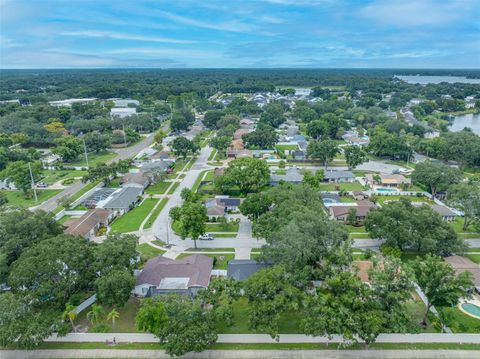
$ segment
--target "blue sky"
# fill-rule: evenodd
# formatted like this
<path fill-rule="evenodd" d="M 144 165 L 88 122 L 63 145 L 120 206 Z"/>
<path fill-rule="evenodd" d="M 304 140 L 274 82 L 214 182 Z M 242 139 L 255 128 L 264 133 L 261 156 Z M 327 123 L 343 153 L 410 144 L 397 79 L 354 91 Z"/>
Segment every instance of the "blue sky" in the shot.
<path fill-rule="evenodd" d="M 372 67 L 429 68 L 480 68 L 480 0 L 351 0 L 347 1 L 323 0 L 247 0 L 240 1 L 186 0 L 0 0 L 0 68 L 75 68 L 106 67 L 154 67 L 169 68 L 198 67 Z"/>

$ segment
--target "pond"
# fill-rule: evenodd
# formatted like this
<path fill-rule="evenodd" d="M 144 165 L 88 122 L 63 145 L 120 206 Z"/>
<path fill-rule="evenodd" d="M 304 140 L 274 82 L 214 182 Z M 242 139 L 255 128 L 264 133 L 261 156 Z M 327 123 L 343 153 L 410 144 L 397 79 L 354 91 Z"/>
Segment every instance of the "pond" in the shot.
<path fill-rule="evenodd" d="M 472 129 L 472 131 L 478 135 L 480 135 L 480 114 L 467 114 L 463 115 L 455 116 L 453 120 L 452 124 L 449 128 L 451 131 L 456 132 L 463 130 L 463 128 L 467 127 L 471 129 Z"/>
<path fill-rule="evenodd" d="M 394 75 L 395 77 L 400 79 L 408 83 L 417 83 L 422 85 L 431 84 L 438 84 L 442 82 L 453 83 L 463 83 L 476 84 L 480 84 L 480 79 L 476 78 L 469 78 L 461 76 L 434 76 L 412 75 Z"/>

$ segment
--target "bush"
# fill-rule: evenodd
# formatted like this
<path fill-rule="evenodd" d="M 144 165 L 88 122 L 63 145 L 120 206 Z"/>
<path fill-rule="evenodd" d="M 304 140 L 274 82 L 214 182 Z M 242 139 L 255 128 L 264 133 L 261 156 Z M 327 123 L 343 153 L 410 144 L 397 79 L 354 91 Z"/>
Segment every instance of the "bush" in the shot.
<path fill-rule="evenodd" d="M 389 245 L 382 244 L 380 247 L 380 252 L 385 256 L 389 256 L 393 257 L 400 258 L 402 252 L 401 251 L 399 248 L 388 246 Z"/>
<path fill-rule="evenodd" d="M 66 179 L 62 181 L 62 185 L 67 185 L 71 184 L 75 182 L 75 179 L 73 178 L 69 178 L 67 179 Z"/>
<path fill-rule="evenodd" d="M 77 306 L 83 302 L 84 298 L 84 294 L 80 293 L 75 293 L 69 298 L 68 303 L 76 307 Z"/>
<path fill-rule="evenodd" d="M 104 323 L 100 323 L 95 325 L 90 329 L 91 332 L 98 333 L 105 333 L 110 331 L 110 326 Z"/>

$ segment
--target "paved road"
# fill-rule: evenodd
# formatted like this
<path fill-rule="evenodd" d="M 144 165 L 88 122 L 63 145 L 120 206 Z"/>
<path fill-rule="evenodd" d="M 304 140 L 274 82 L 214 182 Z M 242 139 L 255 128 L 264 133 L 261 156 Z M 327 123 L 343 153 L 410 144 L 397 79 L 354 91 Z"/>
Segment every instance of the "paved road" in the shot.
<path fill-rule="evenodd" d="M 134 156 L 144 149 L 149 146 L 153 143 L 153 140 L 154 134 L 150 134 L 147 136 L 139 142 L 134 145 L 130 147 L 117 149 L 113 151 L 116 152 L 118 156 L 109 162 L 117 161 L 119 160 L 123 160 Z"/>
<path fill-rule="evenodd" d="M 382 359 L 386 358 L 395 359 L 404 359 L 408 358 L 425 359 L 454 358 L 452 359 L 476 359 L 480 356 L 480 351 L 468 350 L 209 350 L 199 353 L 188 353 L 180 358 L 241 359 L 289 359 L 293 358 L 312 359 L 316 359 L 320 358 L 325 359 Z M 0 357 L 4 359 L 37 359 L 60 358 L 145 358 L 172 359 L 164 350 L 149 350 L 93 349 L 69 350 L 65 349 L 61 350 L 7 351 L 0 351 Z"/>

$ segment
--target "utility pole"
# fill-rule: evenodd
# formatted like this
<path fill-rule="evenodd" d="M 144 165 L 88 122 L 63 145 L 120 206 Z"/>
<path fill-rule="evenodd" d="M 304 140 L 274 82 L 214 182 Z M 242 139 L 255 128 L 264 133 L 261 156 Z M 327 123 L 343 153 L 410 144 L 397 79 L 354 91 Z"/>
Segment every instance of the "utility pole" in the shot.
<path fill-rule="evenodd" d="M 38 202 L 37 192 L 36 191 L 35 184 L 32 171 L 30 162 L 29 161 L 28 166 L 31 179 L 31 188 L 33 189 L 35 200 L 35 202 Z"/>
<path fill-rule="evenodd" d="M 122 127 L 123 131 L 124 143 L 126 149 L 127 145 L 126 136 L 124 123 L 122 123 Z"/>
<path fill-rule="evenodd" d="M 83 144 L 85 157 L 87 169 L 89 169 L 88 155 L 85 141 L 83 138 Z"/>

